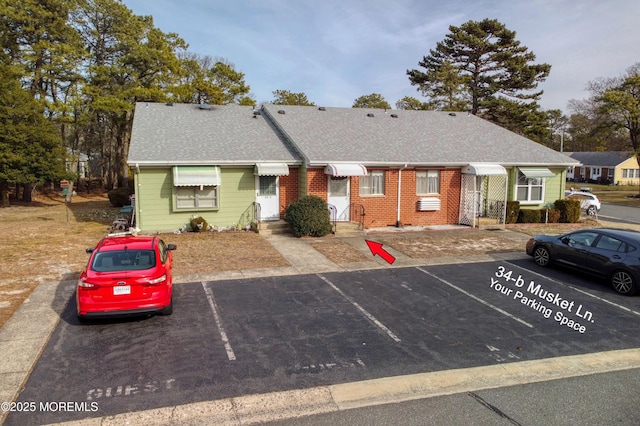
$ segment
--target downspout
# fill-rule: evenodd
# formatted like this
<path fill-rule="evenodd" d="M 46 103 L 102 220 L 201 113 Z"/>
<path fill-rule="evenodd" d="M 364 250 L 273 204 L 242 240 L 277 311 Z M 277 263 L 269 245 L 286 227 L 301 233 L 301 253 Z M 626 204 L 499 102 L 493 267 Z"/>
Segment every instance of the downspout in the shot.
<path fill-rule="evenodd" d="M 132 215 L 132 221 L 136 229 L 140 229 L 140 201 L 139 192 L 138 188 L 140 184 L 139 180 L 140 178 L 140 167 L 138 163 L 135 163 L 134 188 L 134 203 Z"/>
<path fill-rule="evenodd" d="M 409 164 L 405 164 L 402 168 L 399 169 L 398 183 L 397 194 L 397 216 L 396 227 L 401 227 L 400 217 L 401 215 L 401 178 L 402 170 L 406 169 L 408 165 Z"/>

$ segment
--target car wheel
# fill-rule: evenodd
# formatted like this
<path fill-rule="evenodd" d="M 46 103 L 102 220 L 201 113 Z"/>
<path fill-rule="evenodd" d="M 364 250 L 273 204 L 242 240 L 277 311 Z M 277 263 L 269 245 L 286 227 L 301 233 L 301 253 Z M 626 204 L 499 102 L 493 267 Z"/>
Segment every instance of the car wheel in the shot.
<path fill-rule="evenodd" d="M 590 216 L 595 216 L 597 212 L 597 210 L 595 206 L 590 206 L 587 210 L 587 214 Z"/>
<path fill-rule="evenodd" d="M 171 315 L 173 312 L 173 297 L 172 297 L 169 305 L 160 311 L 160 314 L 166 316 Z"/>
<path fill-rule="evenodd" d="M 544 267 L 549 265 L 551 261 L 550 254 L 549 250 L 543 246 L 536 246 L 533 252 L 533 256 L 535 263 L 539 265 Z"/>
<path fill-rule="evenodd" d="M 611 283 L 615 291 L 621 294 L 626 295 L 634 295 L 638 290 L 634 279 L 632 275 L 626 271 L 620 270 L 613 273 L 611 277 Z"/>

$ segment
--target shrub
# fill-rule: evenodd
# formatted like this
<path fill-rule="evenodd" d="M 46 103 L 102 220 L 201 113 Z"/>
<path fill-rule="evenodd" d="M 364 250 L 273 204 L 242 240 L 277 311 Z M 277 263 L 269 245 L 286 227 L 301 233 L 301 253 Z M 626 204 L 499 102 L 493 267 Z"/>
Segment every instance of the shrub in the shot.
<path fill-rule="evenodd" d="M 504 221 L 508 224 L 512 224 L 517 222 L 520 209 L 519 201 L 507 201 L 506 220 Z"/>
<path fill-rule="evenodd" d="M 115 189 L 108 191 L 107 195 L 112 206 L 117 207 L 121 207 L 126 205 L 130 205 L 130 198 L 131 193 L 128 188 L 120 187 Z"/>
<path fill-rule="evenodd" d="M 208 225 L 207 221 L 203 218 L 199 216 L 191 219 L 190 223 L 191 229 L 195 232 L 202 232 L 208 230 Z"/>
<path fill-rule="evenodd" d="M 293 234 L 297 237 L 306 236 L 316 236 L 318 237 L 326 235 L 331 232 L 331 228 L 330 215 L 326 201 L 316 196 L 311 195 L 300 198 L 289 205 L 285 211 L 285 219 L 289 224 Z"/>
<path fill-rule="evenodd" d="M 541 223 L 545 223 L 545 218 L 547 223 L 558 223 L 561 214 L 559 210 L 555 209 L 543 209 L 539 212 L 541 213 L 540 221 Z"/>
<path fill-rule="evenodd" d="M 580 217 L 580 201 L 576 200 L 564 199 L 559 199 L 554 202 L 555 207 L 560 211 L 559 223 L 575 223 L 579 221 Z"/>
<path fill-rule="evenodd" d="M 541 211 L 537 209 L 524 209 L 519 211 L 518 218 L 518 223 L 540 223 Z"/>

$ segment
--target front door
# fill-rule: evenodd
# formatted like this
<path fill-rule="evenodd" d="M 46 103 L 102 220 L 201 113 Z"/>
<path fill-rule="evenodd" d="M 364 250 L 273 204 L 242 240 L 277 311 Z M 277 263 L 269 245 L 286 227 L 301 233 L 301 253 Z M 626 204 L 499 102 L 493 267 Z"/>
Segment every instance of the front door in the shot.
<path fill-rule="evenodd" d="M 260 216 L 259 220 L 268 221 L 279 220 L 280 216 L 279 193 L 278 176 L 256 176 L 256 201 L 260 206 Z"/>
<path fill-rule="evenodd" d="M 344 221 L 349 221 L 350 217 L 350 179 L 347 177 L 339 177 L 329 176 L 328 189 L 328 204 L 335 206 L 335 213 L 332 212 L 331 220 Z"/>

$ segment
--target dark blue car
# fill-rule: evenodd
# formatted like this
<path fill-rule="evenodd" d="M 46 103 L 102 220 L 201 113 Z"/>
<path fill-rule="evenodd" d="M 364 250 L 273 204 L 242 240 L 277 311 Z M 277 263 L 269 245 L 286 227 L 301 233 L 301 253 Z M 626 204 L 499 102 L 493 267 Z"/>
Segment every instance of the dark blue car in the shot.
<path fill-rule="evenodd" d="M 544 235 L 536 235 L 529 240 L 526 245 L 526 251 L 539 266 L 548 266 L 552 263 L 576 269 L 589 274 L 604 278 L 608 281 L 617 292 L 626 295 L 632 295 L 637 293 L 640 280 L 640 232 L 628 230 L 605 228 L 593 228 L 580 230 L 558 236 Z"/>

